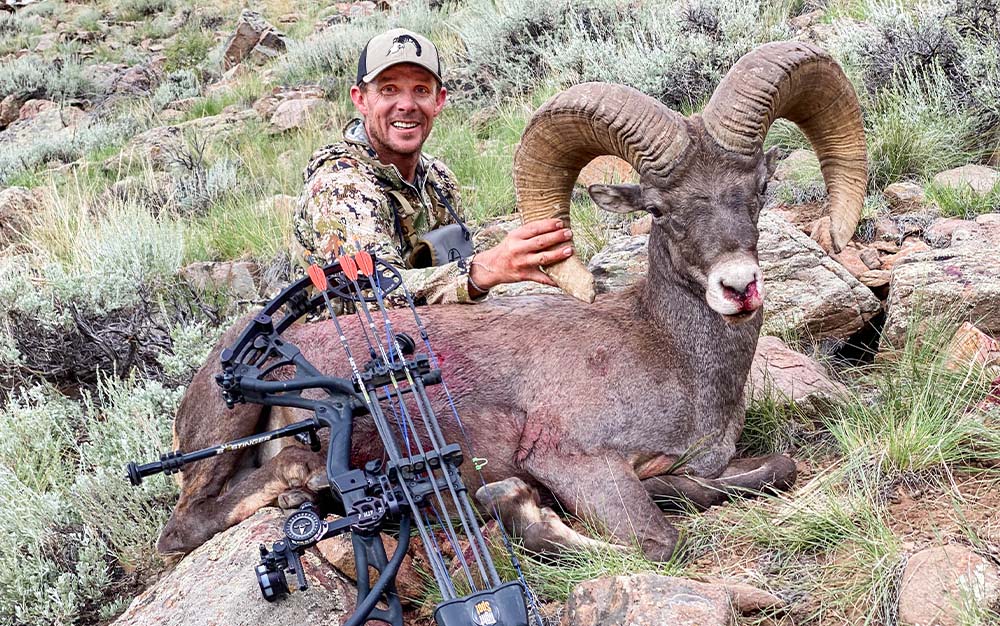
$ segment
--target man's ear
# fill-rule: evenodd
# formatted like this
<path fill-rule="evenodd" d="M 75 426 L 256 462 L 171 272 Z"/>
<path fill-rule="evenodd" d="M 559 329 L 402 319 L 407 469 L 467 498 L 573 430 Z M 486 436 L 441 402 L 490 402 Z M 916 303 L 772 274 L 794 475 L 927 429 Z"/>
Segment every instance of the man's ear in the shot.
<path fill-rule="evenodd" d="M 366 95 L 364 91 L 365 86 L 354 85 L 351 87 L 350 94 L 351 98 L 356 108 L 363 117 L 368 117 Z"/>
<path fill-rule="evenodd" d="M 447 97 L 447 90 L 442 86 L 439 91 L 436 97 L 435 108 L 435 116 L 439 114 L 443 109 L 445 105 Z"/>
<path fill-rule="evenodd" d="M 640 186 L 635 184 L 610 185 L 596 184 L 588 187 L 588 192 L 590 196 L 599 207 L 610 212 L 625 213 L 647 209 L 642 203 Z"/>

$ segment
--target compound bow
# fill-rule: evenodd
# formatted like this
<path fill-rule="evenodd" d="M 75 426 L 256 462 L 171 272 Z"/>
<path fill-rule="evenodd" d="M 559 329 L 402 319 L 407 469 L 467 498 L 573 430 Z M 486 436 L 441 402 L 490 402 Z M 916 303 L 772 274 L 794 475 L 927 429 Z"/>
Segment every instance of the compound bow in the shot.
<path fill-rule="evenodd" d="M 342 626 L 358 626 L 373 620 L 403 626 L 402 606 L 394 583 L 414 528 L 421 539 L 434 579 L 443 597 L 434 614 L 438 626 L 476 625 L 528 626 L 530 606 L 536 626 L 543 624 L 495 508 L 493 512 L 518 579 L 504 583 L 497 571 L 459 471 L 465 457 L 459 444 L 445 441 L 425 387 L 441 384 L 457 424 L 465 436 L 464 426 L 442 376 L 429 337 L 398 270 L 363 251 L 322 268 L 309 256 L 308 275 L 282 291 L 257 314 L 232 346 L 221 352 L 222 370 L 216 379 L 228 408 L 245 402 L 310 410 L 312 417 L 280 428 L 192 452 L 174 451 L 161 455 L 161 460 L 145 464 L 129 463 L 126 470 L 133 485 L 139 485 L 147 475 L 175 473 L 188 463 L 291 436 L 319 452 L 322 447 L 317 432 L 328 427 L 330 434 L 325 468 L 335 503 L 333 511 L 322 511 L 310 502 L 290 514 L 283 525 L 284 537 L 269 547 L 260 545 L 261 560 L 254 570 L 264 599 L 275 602 L 291 592 L 285 572 L 294 574 L 299 591 L 308 588 L 300 558 L 303 552 L 323 539 L 350 532 L 355 555 L 358 600 L 356 610 Z M 296 346 L 284 340 L 281 334 L 302 317 L 318 315 L 325 307 L 351 368 L 351 379 L 325 375 L 310 363 Z M 353 419 L 370 414 L 384 445 L 387 461 L 372 459 L 360 470 L 350 466 Z M 385 304 L 385 294 L 400 288 L 413 315 L 427 353 L 418 355 L 412 337 L 394 332 Z M 352 305 L 360 319 L 371 360 L 359 367 L 334 308 L 333 298 Z M 461 565 L 455 582 L 433 528 L 437 526 Z M 398 545 L 391 559 L 387 557 L 381 533 L 389 524 L 398 524 Z M 288 380 L 268 380 L 278 369 L 292 367 L 295 374 Z M 319 400 L 303 396 L 305 390 L 322 390 Z M 368 306 L 375 307 L 382 322 L 381 332 Z M 370 568 L 379 574 L 373 585 Z M 424 435 L 418 435 L 417 415 Z M 395 419 L 387 419 L 385 406 Z M 469 551 L 460 542 L 464 535 Z"/>

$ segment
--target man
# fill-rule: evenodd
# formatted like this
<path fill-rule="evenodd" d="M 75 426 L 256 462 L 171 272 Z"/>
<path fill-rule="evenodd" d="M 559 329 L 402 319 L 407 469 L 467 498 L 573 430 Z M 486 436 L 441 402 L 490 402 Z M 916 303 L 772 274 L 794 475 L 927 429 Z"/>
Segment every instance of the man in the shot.
<path fill-rule="evenodd" d="M 420 151 L 446 101 L 438 52 L 428 38 L 404 29 L 394 29 L 370 39 L 359 58 L 357 82 L 351 89 L 352 100 L 363 119 L 352 120 L 344 129 L 344 141 L 317 150 L 305 171 L 305 186 L 297 212 L 295 231 L 298 242 L 322 263 L 330 263 L 340 254 L 352 254 L 365 249 L 402 270 L 407 287 L 418 301 L 426 304 L 468 302 L 481 298 L 495 285 L 525 280 L 555 285 L 539 268 L 572 255 L 571 232 L 557 220 L 537 221 L 513 230 L 500 244 L 464 260 L 443 261 L 434 267 L 413 267 L 411 254 L 423 235 L 447 225 L 461 222 L 461 206 L 456 178 L 444 164 Z"/>

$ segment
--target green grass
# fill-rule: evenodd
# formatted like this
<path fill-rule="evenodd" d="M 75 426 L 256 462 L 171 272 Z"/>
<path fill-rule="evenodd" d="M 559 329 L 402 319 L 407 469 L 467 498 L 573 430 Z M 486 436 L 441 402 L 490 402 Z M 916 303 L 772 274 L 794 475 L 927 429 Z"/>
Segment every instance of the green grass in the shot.
<path fill-rule="evenodd" d="M 859 395 L 835 408 L 824 422 L 844 455 L 856 459 L 864 459 L 891 478 L 911 474 L 933 474 L 953 468 L 972 465 L 1000 457 L 1000 429 L 969 408 L 984 398 L 988 388 L 986 374 L 981 368 L 964 364 L 952 369 L 947 366 L 947 348 L 957 325 L 948 321 L 932 320 L 918 331 L 919 324 L 910 324 L 910 334 L 903 348 L 895 355 L 883 355 L 884 360 L 868 369 L 862 380 L 869 388 L 868 397 Z"/>
<path fill-rule="evenodd" d="M 1000 212 L 1000 183 L 994 186 L 988 193 L 982 194 L 976 192 L 967 186 L 960 188 L 949 187 L 931 183 L 925 189 L 926 197 L 940 209 L 942 215 L 948 217 L 956 217 L 964 219 L 972 219 L 982 214 Z"/>

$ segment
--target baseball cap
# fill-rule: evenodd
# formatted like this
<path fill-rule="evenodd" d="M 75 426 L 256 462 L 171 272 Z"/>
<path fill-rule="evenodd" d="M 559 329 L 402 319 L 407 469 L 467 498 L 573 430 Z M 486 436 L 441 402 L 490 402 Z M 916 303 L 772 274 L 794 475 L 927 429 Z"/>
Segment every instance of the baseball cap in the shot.
<path fill-rule="evenodd" d="M 417 33 L 402 28 L 390 30 L 370 39 L 362 51 L 358 64 L 357 84 L 370 82 L 381 72 L 390 67 L 402 63 L 410 63 L 418 65 L 428 70 L 443 84 L 440 60 L 437 49 L 429 39 Z"/>

